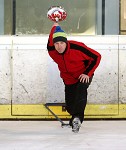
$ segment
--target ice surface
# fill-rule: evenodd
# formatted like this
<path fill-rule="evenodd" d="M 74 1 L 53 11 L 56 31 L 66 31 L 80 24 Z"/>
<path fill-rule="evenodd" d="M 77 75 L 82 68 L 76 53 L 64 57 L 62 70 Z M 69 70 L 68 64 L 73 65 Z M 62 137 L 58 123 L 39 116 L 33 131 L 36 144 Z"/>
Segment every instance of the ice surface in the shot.
<path fill-rule="evenodd" d="M 77 134 L 72 132 L 70 128 L 61 128 L 60 122 L 56 121 L 0 121 L 0 150 L 125 150 L 126 148 L 126 121 L 85 121 L 82 125 L 80 130 Z"/>

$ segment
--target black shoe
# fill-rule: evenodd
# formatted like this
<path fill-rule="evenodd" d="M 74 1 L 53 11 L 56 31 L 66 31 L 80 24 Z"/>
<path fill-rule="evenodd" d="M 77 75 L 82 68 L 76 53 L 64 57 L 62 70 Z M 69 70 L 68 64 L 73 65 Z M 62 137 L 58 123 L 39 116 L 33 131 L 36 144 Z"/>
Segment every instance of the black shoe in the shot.
<path fill-rule="evenodd" d="M 72 130 L 74 133 L 78 133 L 81 126 L 81 122 L 79 118 L 77 117 L 75 117 L 72 122 Z"/>

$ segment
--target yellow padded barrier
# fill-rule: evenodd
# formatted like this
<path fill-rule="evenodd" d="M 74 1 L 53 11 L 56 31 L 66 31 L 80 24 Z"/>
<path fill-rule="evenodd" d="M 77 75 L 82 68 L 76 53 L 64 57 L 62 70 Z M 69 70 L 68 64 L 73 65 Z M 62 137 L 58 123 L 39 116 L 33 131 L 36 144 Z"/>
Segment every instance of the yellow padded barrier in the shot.
<path fill-rule="evenodd" d="M 14 106 L 8 105 L 0 105 L 0 119 L 35 119 L 49 119 L 54 118 L 42 104 L 38 104 L 40 105 L 12 105 Z M 118 105 L 114 104 L 108 105 L 107 104 L 103 105 L 90 105 L 88 104 L 85 111 L 85 118 L 126 118 L 126 104 L 122 104 Z M 50 109 L 57 115 L 61 118 L 70 118 L 69 114 L 65 111 L 62 110 L 62 106 L 49 106 Z"/>

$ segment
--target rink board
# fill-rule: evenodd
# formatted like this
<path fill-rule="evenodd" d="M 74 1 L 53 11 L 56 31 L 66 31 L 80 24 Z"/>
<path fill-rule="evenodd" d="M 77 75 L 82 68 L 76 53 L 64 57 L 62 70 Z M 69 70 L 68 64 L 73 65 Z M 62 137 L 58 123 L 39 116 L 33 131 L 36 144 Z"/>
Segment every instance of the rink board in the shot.
<path fill-rule="evenodd" d="M 49 119 L 54 118 L 45 108 L 42 104 L 49 103 L 59 103 L 64 102 L 64 86 L 59 74 L 57 66 L 54 62 L 48 55 L 46 47 L 48 37 L 46 34 L 41 36 L 1 36 L 0 39 L 0 89 L 0 119 L 18 119 L 22 118 L 31 119 Z M 78 39 L 79 41 L 83 42 L 88 46 L 96 50 L 101 53 L 102 57 L 101 62 L 98 68 L 95 73 L 92 83 L 89 88 L 88 100 L 88 104 L 85 113 L 87 118 L 126 118 L 125 112 L 126 108 L 126 77 L 126 36 L 116 36 L 73 36 L 67 38 L 74 40 Z M 62 118 L 70 118 L 66 111 L 63 111 L 61 106 L 49 106 L 54 112 L 56 114 Z"/>
<path fill-rule="evenodd" d="M 45 105 L 12 105 L 14 106 L 8 105 L 0 105 L 0 119 L 8 119 L 6 118 L 13 119 L 55 119 L 55 117 L 51 115 L 49 111 L 43 106 Z M 85 112 L 85 118 L 91 119 L 92 118 L 100 118 L 98 119 L 105 118 L 126 118 L 126 105 L 124 104 L 120 104 L 119 106 L 115 104 L 111 105 L 87 105 Z M 65 119 L 70 118 L 69 114 L 61 108 L 63 107 L 61 106 L 50 106 L 49 108 L 57 115 L 61 118 Z M 118 111 L 117 109 L 118 106 Z"/>

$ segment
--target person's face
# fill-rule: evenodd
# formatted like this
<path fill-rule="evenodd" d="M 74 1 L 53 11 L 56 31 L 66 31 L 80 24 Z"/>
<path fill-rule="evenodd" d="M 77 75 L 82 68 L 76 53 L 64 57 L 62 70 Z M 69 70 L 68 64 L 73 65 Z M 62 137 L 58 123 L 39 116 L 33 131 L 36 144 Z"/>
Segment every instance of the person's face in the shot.
<path fill-rule="evenodd" d="M 66 43 L 62 41 L 57 41 L 59 42 L 54 43 L 54 46 L 57 52 L 61 54 L 62 53 L 65 51 L 66 47 Z"/>

